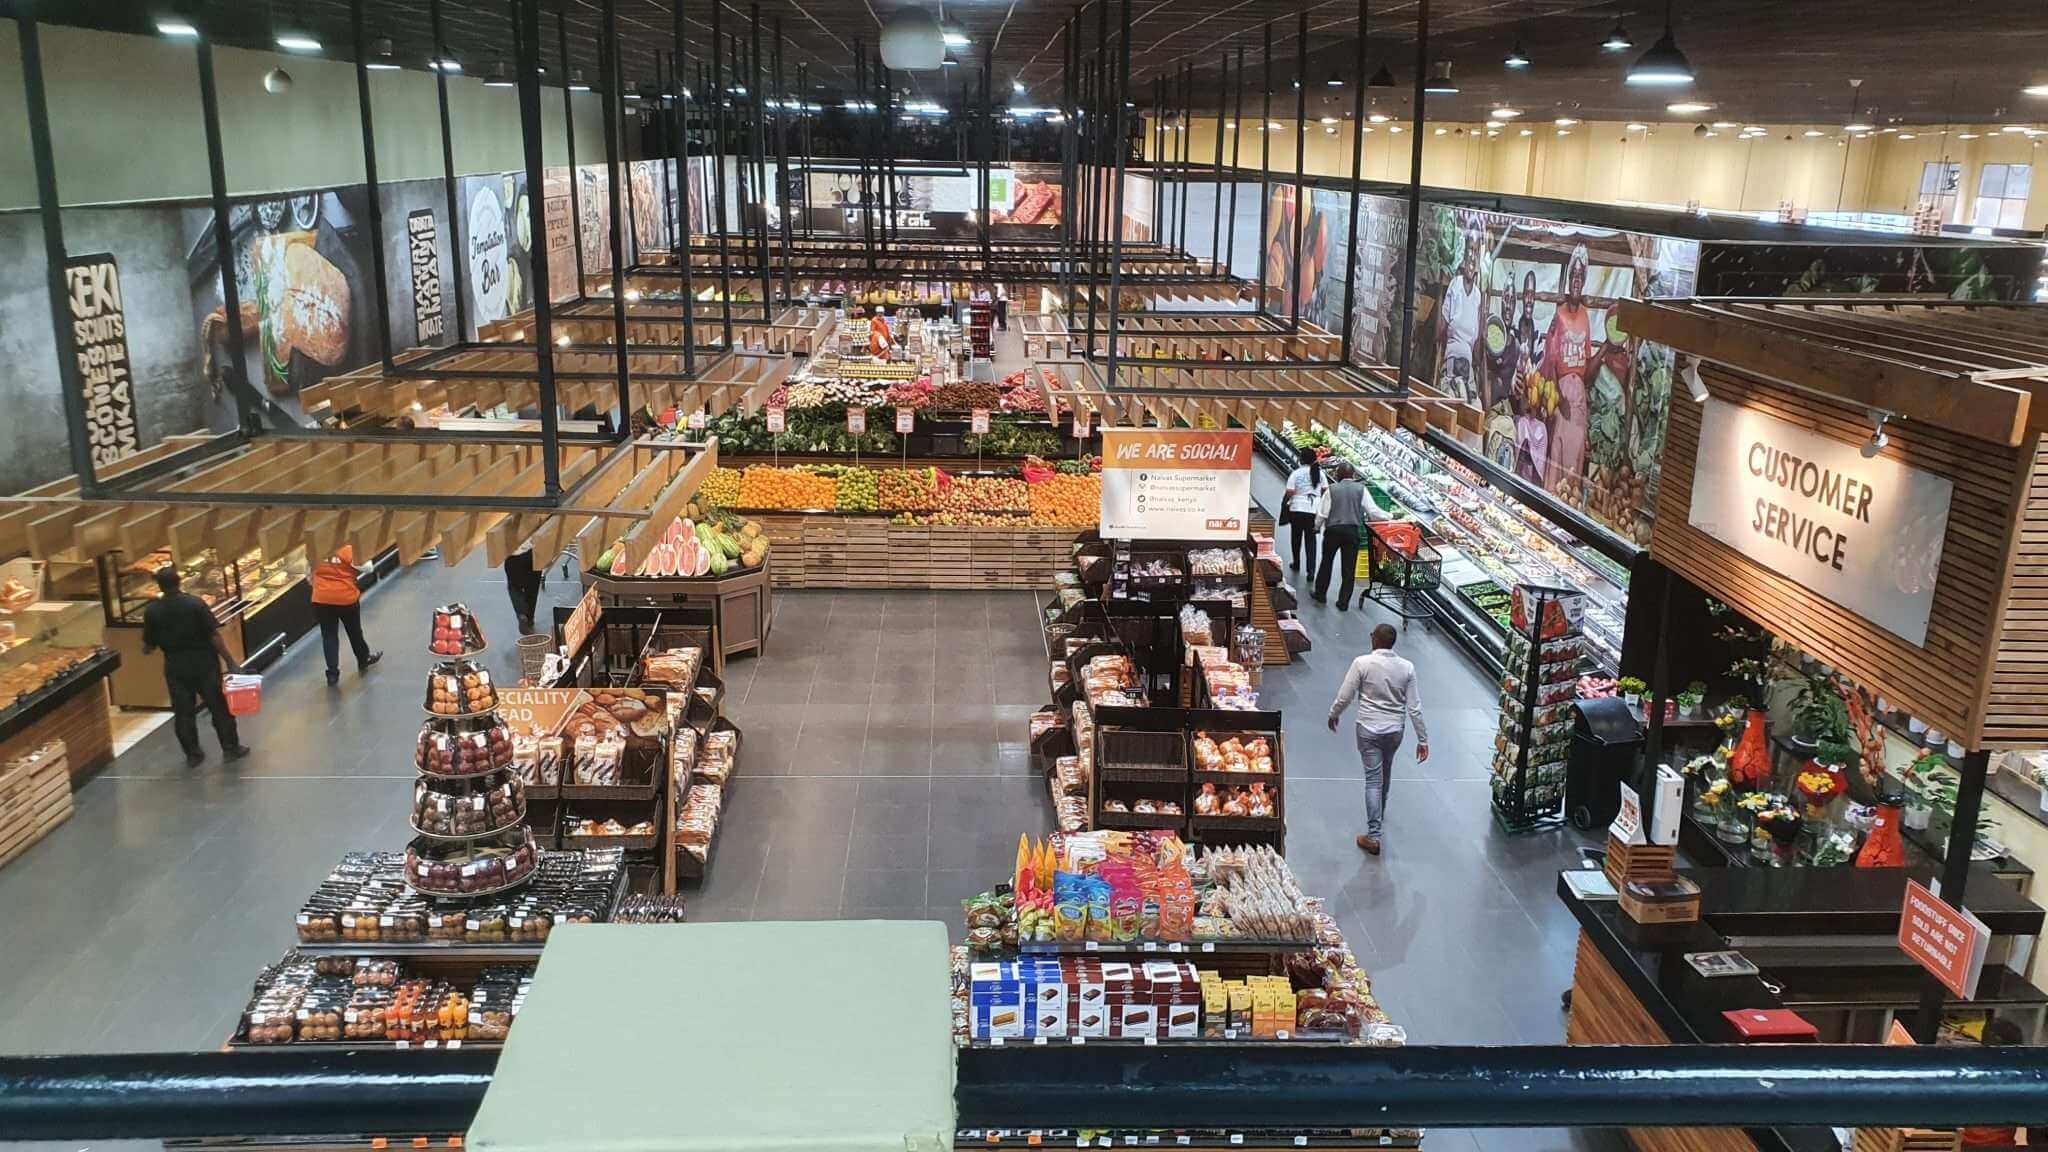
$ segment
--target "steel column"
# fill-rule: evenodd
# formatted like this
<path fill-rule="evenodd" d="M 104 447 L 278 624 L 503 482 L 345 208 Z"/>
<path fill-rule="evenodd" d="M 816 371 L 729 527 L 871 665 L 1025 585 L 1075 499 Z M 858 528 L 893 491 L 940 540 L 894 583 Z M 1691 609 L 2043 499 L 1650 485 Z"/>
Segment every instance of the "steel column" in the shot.
<path fill-rule="evenodd" d="M 784 83 L 783 56 L 784 37 L 781 18 L 778 14 L 773 25 L 774 47 L 772 58 L 773 87 L 776 94 L 776 108 L 773 117 L 776 152 L 776 176 L 775 201 L 780 207 L 779 241 L 783 264 L 783 297 L 786 302 L 794 299 L 791 244 L 792 236 L 791 216 L 794 206 L 790 191 L 787 114 L 789 101 Z M 798 109 L 801 113 L 808 102 L 800 95 Z"/>
<path fill-rule="evenodd" d="M 1229 57 L 1227 52 L 1219 55 L 1219 65 L 1213 166 L 1212 171 L 1212 233 L 1209 253 L 1210 273 L 1214 273 L 1222 251 L 1222 235 L 1221 231 L 1223 196 L 1223 147 L 1225 131 L 1224 95 L 1229 89 Z"/>
<path fill-rule="evenodd" d="M 446 75 L 441 62 L 450 58 L 446 52 L 441 21 L 441 0 L 430 0 L 430 20 L 433 44 L 430 64 L 435 74 L 443 166 L 443 188 L 448 213 L 446 232 L 454 290 L 455 333 L 448 344 L 459 345 L 469 340 L 466 294 L 466 262 L 458 236 L 459 200 L 452 146 Z"/>
<path fill-rule="evenodd" d="M 350 14 L 364 161 L 368 223 L 370 228 L 374 295 L 377 312 L 377 333 L 381 362 L 386 373 L 393 370 L 388 292 L 380 191 L 377 173 L 372 108 L 367 62 L 368 55 L 363 23 L 362 0 L 350 0 Z"/>
<path fill-rule="evenodd" d="M 754 187 L 759 226 L 758 239 L 761 287 L 760 307 L 763 323 L 769 319 L 774 295 L 767 217 L 768 195 L 763 113 L 760 6 L 758 0 L 750 6 L 750 40 L 747 91 L 751 112 L 750 149 L 755 171 Z"/>
<path fill-rule="evenodd" d="M 713 154 L 716 191 L 715 219 L 718 237 L 719 279 L 721 301 L 722 349 L 728 351 L 732 348 L 731 281 L 730 257 L 727 234 L 725 164 L 725 108 L 728 98 L 723 77 L 723 43 L 722 18 L 723 0 L 712 0 L 712 23 L 710 44 L 711 88 L 713 115 Z"/>
<path fill-rule="evenodd" d="M 799 63 L 797 70 L 797 85 L 801 102 L 800 137 L 800 174 L 803 232 L 807 239 L 813 234 L 810 196 L 812 120 L 809 104 L 810 86 L 808 80 L 808 63 Z"/>
<path fill-rule="evenodd" d="M 103 489 L 96 475 L 87 410 L 69 302 L 68 259 L 63 232 L 37 26 L 30 3 L 17 3 L 15 12 L 46 262 L 46 287 L 68 435 L 69 457 L 82 495 L 95 496 Z M 221 271 L 225 281 L 233 279 L 234 264 L 224 263 Z M 233 311 L 226 315 L 231 329 L 239 324 L 239 315 Z"/>
<path fill-rule="evenodd" d="M 683 357 L 685 375 L 694 377 L 696 373 L 695 353 L 694 280 L 692 251 L 696 225 L 691 210 L 689 164 L 688 61 L 683 0 L 672 0 L 673 51 L 671 72 L 674 89 L 672 152 L 674 157 L 678 224 L 672 243 L 673 258 L 678 266 L 681 281 L 684 334 Z"/>
<path fill-rule="evenodd" d="M 1121 34 L 1118 51 L 1118 79 L 1112 97 L 1115 108 L 1111 141 L 1114 148 L 1113 200 L 1109 221 L 1112 229 L 1107 344 L 1107 386 L 1113 389 L 1117 386 L 1118 336 L 1117 327 L 1120 308 L 1120 293 L 1122 278 L 1122 211 L 1124 204 L 1124 188 L 1125 160 L 1128 153 L 1125 108 L 1130 79 L 1132 8 L 1131 0 L 1121 0 Z"/>
<path fill-rule="evenodd" d="M 1078 5 L 1062 29 L 1061 110 L 1061 198 L 1058 240 L 1060 252 L 1058 289 L 1062 308 L 1069 309 L 1073 279 L 1074 246 L 1074 215 L 1076 203 L 1075 156 L 1075 123 L 1077 116 L 1076 86 L 1078 66 L 1076 33 L 1079 11 Z"/>
<path fill-rule="evenodd" d="M 527 181 L 530 234 L 536 241 L 530 253 L 532 273 L 538 397 L 541 427 L 545 500 L 557 503 L 561 498 L 559 404 L 554 375 L 551 298 L 546 237 L 541 101 L 538 73 L 540 26 L 539 0 L 513 0 L 516 80 Z"/>
<path fill-rule="evenodd" d="M 1351 147 L 1349 202 L 1349 224 L 1345 256 L 1346 263 L 1340 341 L 1341 350 L 1340 359 L 1349 364 L 1352 352 L 1353 313 L 1357 267 L 1356 250 L 1358 227 L 1362 148 L 1362 129 L 1365 124 L 1367 66 L 1368 0 L 1358 0 L 1358 36 L 1352 80 L 1354 91 L 1354 113 L 1348 133 Z"/>
<path fill-rule="evenodd" d="M 1193 86 L 1193 66 L 1191 62 L 1183 64 L 1180 83 L 1181 97 L 1175 128 L 1179 143 L 1178 156 L 1178 176 L 1176 184 L 1176 234 L 1175 249 L 1184 254 L 1186 250 L 1187 201 L 1190 165 Z"/>
<path fill-rule="evenodd" d="M 1263 87 L 1264 91 L 1259 132 L 1261 136 L 1258 255 L 1257 294 L 1259 315 L 1269 315 L 1266 299 L 1266 255 L 1268 244 L 1267 232 L 1270 224 L 1270 191 L 1269 186 L 1271 139 L 1271 106 L 1273 90 L 1272 24 L 1270 20 L 1263 26 L 1264 42 Z"/>
<path fill-rule="evenodd" d="M 605 162 L 610 220 L 608 242 L 611 264 L 611 304 L 614 329 L 614 348 L 620 417 L 619 435 L 629 437 L 633 415 L 629 368 L 624 269 L 624 235 L 626 211 L 622 209 L 621 192 L 624 171 L 619 158 L 623 110 L 623 72 L 616 19 L 616 0 L 602 0 L 600 60 L 602 74 Z"/>
<path fill-rule="evenodd" d="M 1966 908 L 1966 890 L 1989 767 L 1989 752 L 1978 750 L 1967 753 L 1960 768 L 1958 789 L 1950 833 L 1941 863 L 1940 898 L 1953 907 Z M 1922 995 L 1913 1031 L 1916 1040 L 1923 1045 L 1935 1044 L 1946 996 L 1945 986 L 1929 971 L 1922 975 Z"/>
<path fill-rule="evenodd" d="M 557 47 L 562 69 L 563 99 L 567 171 L 570 194 L 572 249 L 576 270 L 576 296 L 579 300 L 583 297 L 586 272 L 581 236 L 580 183 L 577 167 L 571 86 L 565 16 L 562 10 L 557 11 Z M 607 97 L 600 97 L 601 108 Z M 438 10 L 439 0 L 433 0 Z"/>
<path fill-rule="evenodd" d="M 1414 328 L 1414 297 L 1420 236 L 1421 175 L 1429 51 L 1429 0 L 1417 0 L 1417 11 L 1411 132 L 1411 168 L 1407 191 L 1406 227 L 1402 298 L 1403 311 L 1398 386 L 1407 387 L 1411 371 Z"/>
<path fill-rule="evenodd" d="M 1304 225 L 1309 206 L 1305 182 L 1305 140 L 1308 44 L 1307 40 L 1308 18 L 1305 6 L 1298 14 L 1296 101 L 1296 153 L 1294 197 L 1293 257 L 1291 272 L 1289 325 L 1291 331 L 1299 331 L 1302 298 Z"/>
<path fill-rule="evenodd" d="M 203 120 L 207 142 L 212 220 L 211 231 L 221 278 L 222 305 L 225 324 L 226 360 L 222 372 L 223 383 L 236 400 L 240 431 L 245 437 L 262 431 L 263 400 L 246 375 L 246 351 L 241 327 L 239 287 L 224 166 L 224 148 L 220 129 L 215 72 L 210 41 L 203 30 L 195 48 Z"/>
<path fill-rule="evenodd" d="M 1235 220 L 1243 129 L 1244 79 L 1246 74 L 1244 45 L 1240 44 L 1237 49 L 1236 69 L 1237 79 L 1234 95 L 1234 116 L 1236 127 L 1232 139 L 1229 218 L 1232 223 L 1225 240 L 1225 259 L 1223 272 L 1226 277 L 1233 275 L 1235 238 Z"/>

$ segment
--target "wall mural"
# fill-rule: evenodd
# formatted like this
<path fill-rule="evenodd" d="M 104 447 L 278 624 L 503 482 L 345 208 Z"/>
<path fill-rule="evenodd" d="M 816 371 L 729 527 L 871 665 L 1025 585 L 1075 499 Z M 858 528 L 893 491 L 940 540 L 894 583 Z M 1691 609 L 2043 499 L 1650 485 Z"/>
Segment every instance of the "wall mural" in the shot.
<path fill-rule="evenodd" d="M 2022 246 L 1910 246 L 1876 247 L 1853 244 L 1783 244 L 1741 245 L 1706 243 L 1699 262 L 1700 294 L 1719 296 L 1764 296 L 1866 293 L 1938 296 L 1956 300 L 2023 301 L 2030 299 L 2040 267 L 2039 251 Z"/>

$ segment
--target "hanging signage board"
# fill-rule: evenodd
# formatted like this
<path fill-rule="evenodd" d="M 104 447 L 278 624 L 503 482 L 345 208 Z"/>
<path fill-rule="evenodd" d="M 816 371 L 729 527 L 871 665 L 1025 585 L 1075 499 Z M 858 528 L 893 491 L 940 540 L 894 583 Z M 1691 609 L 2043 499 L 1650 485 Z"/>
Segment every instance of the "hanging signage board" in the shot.
<path fill-rule="evenodd" d="M 445 329 L 438 250 L 438 230 L 433 210 L 423 208 L 408 214 L 406 231 L 416 333 L 419 342 L 439 341 Z"/>
<path fill-rule="evenodd" d="M 1688 518 L 1689 524 L 1735 550 L 1919 647 L 1925 644 L 1953 492 L 1952 481 L 1884 457 L 1865 458 L 1857 447 L 1754 410 L 1711 398 L 1704 402 Z"/>
<path fill-rule="evenodd" d="M 1948 904 L 1916 880 L 1908 880 L 1898 935 L 1899 946 L 1961 1000 L 1973 999 L 1988 950 L 1990 931 L 1980 919 L 1966 910 Z"/>
<path fill-rule="evenodd" d="M 1246 537 L 1252 468 L 1253 434 L 1247 430 L 1103 429 L 1102 497 L 1099 528 L 1104 537 L 1113 539 L 1242 540 Z"/>
<path fill-rule="evenodd" d="M 914 430 L 914 422 L 915 416 L 914 409 L 909 407 L 896 407 L 895 412 L 895 431 L 900 434 L 911 434 Z"/>
<path fill-rule="evenodd" d="M 133 378 L 125 332 L 125 316 L 118 269 L 112 253 L 71 256 L 66 265 L 69 306 L 92 459 L 95 467 L 113 464 L 140 450 L 133 392 Z"/>

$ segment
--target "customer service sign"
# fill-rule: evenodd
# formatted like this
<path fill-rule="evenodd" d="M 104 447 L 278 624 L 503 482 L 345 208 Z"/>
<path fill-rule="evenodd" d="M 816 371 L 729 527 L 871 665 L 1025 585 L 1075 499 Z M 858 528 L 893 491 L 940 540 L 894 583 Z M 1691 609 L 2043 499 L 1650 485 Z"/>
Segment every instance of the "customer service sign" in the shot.
<path fill-rule="evenodd" d="M 1100 532 L 1107 539 L 1244 540 L 1247 531 L 1253 446 L 1249 430 L 1188 430 L 1104 428 Z"/>
<path fill-rule="evenodd" d="M 1731 548 L 1912 643 L 1924 646 L 1952 497 L 1951 481 L 1885 457 L 1865 458 L 1857 445 L 1826 437 L 1806 428 L 1714 398 L 1704 404 L 1688 522 Z"/>

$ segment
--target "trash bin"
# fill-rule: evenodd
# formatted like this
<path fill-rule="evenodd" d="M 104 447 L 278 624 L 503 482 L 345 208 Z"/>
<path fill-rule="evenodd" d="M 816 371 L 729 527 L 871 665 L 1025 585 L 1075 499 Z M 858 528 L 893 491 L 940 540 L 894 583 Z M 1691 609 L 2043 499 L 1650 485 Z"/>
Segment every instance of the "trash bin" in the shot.
<path fill-rule="evenodd" d="M 1622 698 L 1575 700 L 1573 732 L 1567 763 L 1564 810 L 1574 826 L 1586 831 L 1609 825 L 1620 809 L 1619 785 L 1634 772 L 1644 741 L 1643 726 Z"/>

